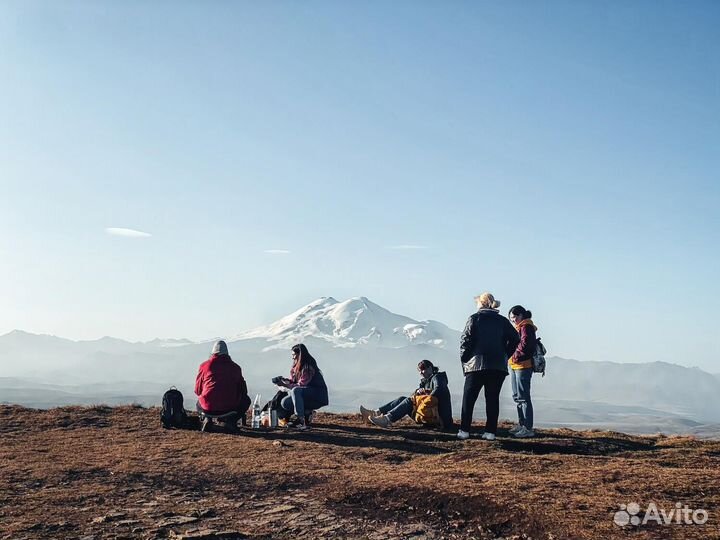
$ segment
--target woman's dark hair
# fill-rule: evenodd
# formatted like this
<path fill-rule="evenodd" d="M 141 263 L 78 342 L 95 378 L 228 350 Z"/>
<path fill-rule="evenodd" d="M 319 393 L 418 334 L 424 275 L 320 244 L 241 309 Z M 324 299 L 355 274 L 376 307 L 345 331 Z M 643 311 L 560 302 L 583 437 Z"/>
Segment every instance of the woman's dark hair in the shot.
<path fill-rule="evenodd" d="M 512 307 L 509 311 L 508 316 L 513 315 L 517 316 L 521 316 L 525 319 L 532 319 L 532 312 L 525 309 L 522 305 L 517 305 Z"/>
<path fill-rule="evenodd" d="M 291 350 L 298 355 L 299 359 L 299 369 L 302 369 L 308 366 L 312 368 L 316 373 L 319 369 L 317 363 L 315 359 L 309 352 L 307 348 L 304 344 L 297 344 L 292 346 Z"/>
<path fill-rule="evenodd" d="M 420 362 L 419 361 L 418 367 L 419 369 L 424 370 L 428 368 L 433 368 L 434 366 L 432 362 L 426 359 L 425 359 Z"/>

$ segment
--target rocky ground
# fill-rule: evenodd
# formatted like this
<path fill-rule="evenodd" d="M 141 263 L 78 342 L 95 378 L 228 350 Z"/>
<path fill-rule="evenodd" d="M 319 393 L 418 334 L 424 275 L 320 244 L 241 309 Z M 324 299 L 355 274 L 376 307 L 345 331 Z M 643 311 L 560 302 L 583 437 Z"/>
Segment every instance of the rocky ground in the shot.
<path fill-rule="evenodd" d="M 71 538 L 95 539 L 166 538 L 335 538 L 494 539 L 720 538 L 720 442 L 671 437 L 638 437 L 609 432 L 546 431 L 533 441 L 508 438 L 505 424 L 496 443 L 487 443 L 476 437 L 463 443 L 450 434 L 437 433 L 406 422 L 388 431 L 361 424 L 359 415 L 321 415 L 308 432 L 281 430 L 261 432 L 243 428 L 236 434 L 161 429 L 158 410 L 138 407 L 73 407 L 39 410 L 4 405 L 0 409 L 0 539 Z M 709 512 L 705 525 L 688 524 L 619 526 L 612 521 L 621 504 L 639 503 L 641 519 L 649 502 L 669 511 L 678 503 Z"/>

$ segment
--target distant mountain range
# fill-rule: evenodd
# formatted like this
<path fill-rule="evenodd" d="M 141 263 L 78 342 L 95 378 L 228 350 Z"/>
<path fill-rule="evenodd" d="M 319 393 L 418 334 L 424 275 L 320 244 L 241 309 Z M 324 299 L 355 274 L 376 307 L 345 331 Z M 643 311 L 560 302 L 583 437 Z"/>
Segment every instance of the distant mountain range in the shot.
<path fill-rule="evenodd" d="M 460 333 L 437 321 L 419 321 L 394 313 L 361 296 L 343 302 L 325 296 L 268 325 L 240 333 L 227 339 L 232 357 L 242 366 L 252 392 L 273 393 L 270 377 L 289 371 L 289 346 L 304 341 L 319 361 L 330 385 L 334 411 L 351 410 L 360 403 L 372 404 L 389 396 L 408 393 L 417 383 L 416 363 L 425 357 L 447 371 L 458 414 L 463 379 L 458 360 Z M 196 342 L 185 339 L 168 339 L 134 343 L 110 337 L 87 341 L 74 341 L 53 336 L 32 334 L 16 330 L 0 337 L 0 401 L 49 407 L 55 404 L 140 402 L 146 404 L 159 403 L 161 389 L 176 384 L 190 400 L 198 364 L 208 356 L 213 339 Z M 533 396 L 545 406 L 536 414 L 541 425 L 575 424 L 586 427 L 636 426 L 635 432 L 666 425 L 668 432 L 714 431 L 707 423 L 720 423 L 720 377 L 700 370 L 662 362 L 646 363 L 589 362 L 549 357 L 547 377 L 533 379 Z M 512 416 L 509 381 L 502 393 L 506 412 Z"/>

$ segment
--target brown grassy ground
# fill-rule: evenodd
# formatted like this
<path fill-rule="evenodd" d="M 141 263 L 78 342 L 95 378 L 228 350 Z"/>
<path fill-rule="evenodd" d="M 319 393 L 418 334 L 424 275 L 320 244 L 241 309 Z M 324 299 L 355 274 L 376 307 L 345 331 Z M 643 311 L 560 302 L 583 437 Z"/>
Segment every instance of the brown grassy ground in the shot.
<path fill-rule="evenodd" d="M 282 430 L 228 434 L 160 429 L 158 409 L 131 407 L 76 407 L 40 410 L 4 405 L 0 410 L 0 538 L 328 538 L 568 538 L 579 539 L 720 538 L 720 443 L 683 438 L 639 437 L 607 432 L 546 431 L 535 440 L 515 440 L 501 436 L 495 444 L 475 439 L 459 443 L 452 435 L 431 432 L 409 422 L 387 431 L 363 425 L 356 415 L 320 415 L 313 429 L 304 433 Z M 612 520 L 620 504 L 634 501 L 644 507 L 651 502 L 670 510 L 677 502 L 708 510 L 710 518 L 706 525 L 643 526 L 620 529 Z"/>

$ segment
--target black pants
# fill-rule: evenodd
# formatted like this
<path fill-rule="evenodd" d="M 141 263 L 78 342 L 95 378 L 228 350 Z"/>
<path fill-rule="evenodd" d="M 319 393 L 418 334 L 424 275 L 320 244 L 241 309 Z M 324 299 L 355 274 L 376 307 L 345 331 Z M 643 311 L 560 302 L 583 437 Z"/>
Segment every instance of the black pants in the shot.
<path fill-rule="evenodd" d="M 502 386 L 507 373 L 497 370 L 483 370 L 468 373 L 465 377 L 460 429 L 464 431 L 469 432 L 472 420 L 473 410 L 481 389 L 484 387 L 485 400 L 486 404 L 486 421 L 485 432 L 496 434 L 499 411 L 499 397 Z"/>
<path fill-rule="evenodd" d="M 245 419 L 247 410 L 251 407 L 251 399 L 247 395 L 242 397 L 238 407 L 233 410 L 227 411 L 205 411 L 200 405 L 198 401 L 196 404 L 196 408 L 199 414 L 203 414 L 206 413 L 215 416 L 219 416 L 231 412 L 235 412 L 241 420 L 243 425 L 245 425 Z"/>

